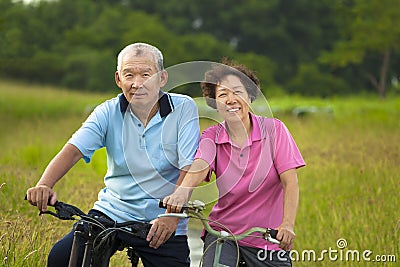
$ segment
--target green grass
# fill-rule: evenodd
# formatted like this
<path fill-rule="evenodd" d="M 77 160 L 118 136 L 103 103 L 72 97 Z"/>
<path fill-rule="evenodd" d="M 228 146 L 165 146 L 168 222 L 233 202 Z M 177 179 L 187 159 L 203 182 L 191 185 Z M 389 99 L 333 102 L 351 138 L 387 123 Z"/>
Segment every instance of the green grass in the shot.
<path fill-rule="evenodd" d="M 323 250 L 337 250 L 344 253 L 350 250 L 372 250 L 371 259 L 377 255 L 396 255 L 397 263 L 362 262 L 330 260 L 327 253 L 324 261 L 299 261 L 294 266 L 397 266 L 400 259 L 400 210 L 399 174 L 400 150 L 400 98 L 394 98 L 383 101 L 374 96 L 323 99 L 285 97 L 270 99 L 269 103 L 276 117 L 284 121 L 296 140 L 307 163 L 307 167 L 299 170 L 300 202 L 295 231 L 297 235 L 295 245 L 295 251 L 315 250 L 317 259 Z M 46 165 L 84 120 L 94 106 L 113 95 L 73 92 L 61 89 L 42 87 L 0 80 L 0 220 L 0 266 L 45 266 L 45 259 L 53 243 L 70 229 L 72 222 L 61 222 L 49 217 L 38 217 L 35 209 L 23 201 L 26 190 L 36 183 Z M 78 163 L 55 187 L 60 200 L 76 204 L 84 210 L 88 210 L 96 199 L 98 191 L 103 185 L 102 178 L 106 170 L 105 151 L 97 151 L 91 164 Z M 299 117 L 292 115 L 293 108 L 312 106 L 322 109 L 328 107 L 332 112 L 319 112 Z M 124 252 L 114 256 L 111 266 L 128 266 Z M 339 238 L 347 239 L 347 247 L 343 250 L 338 249 L 336 243 Z"/>

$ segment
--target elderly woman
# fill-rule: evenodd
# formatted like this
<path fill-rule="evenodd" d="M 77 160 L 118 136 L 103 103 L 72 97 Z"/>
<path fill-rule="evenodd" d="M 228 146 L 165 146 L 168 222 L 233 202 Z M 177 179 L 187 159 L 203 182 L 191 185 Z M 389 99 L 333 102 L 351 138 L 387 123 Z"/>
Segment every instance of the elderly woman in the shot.
<path fill-rule="evenodd" d="M 180 185 L 173 194 L 163 200 L 169 212 L 177 212 L 189 199 L 193 189 L 204 180 L 208 181 L 212 172 L 216 174 L 216 182 L 219 192 L 219 197 L 209 216 L 210 221 L 219 223 L 210 223 L 215 230 L 223 230 L 222 224 L 235 234 L 240 233 L 252 227 L 278 228 L 277 240 L 280 240 L 280 245 L 270 243 L 260 238 L 249 237 L 239 241 L 239 256 L 250 266 L 292 266 L 288 251 L 291 249 L 295 237 L 294 228 L 299 196 L 298 180 L 296 169 L 305 165 L 304 161 L 290 133 L 283 123 L 277 119 L 257 116 L 250 111 L 250 104 L 259 94 L 259 79 L 244 66 L 229 62 L 223 64 L 217 64 L 205 74 L 205 81 L 200 84 L 208 105 L 216 109 L 225 121 L 209 128 L 204 131 L 192 166 Z M 223 246 L 220 263 L 230 266 L 235 266 L 237 257 L 237 249 L 234 241 L 226 241 Z M 214 250 L 211 246 L 204 257 L 204 266 L 213 266 Z M 203 238 L 205 250 L 210 244 L 215 246 L 216 237 L 204 232 Z M 263 257 L 258 256 L 263 249 Z"/>

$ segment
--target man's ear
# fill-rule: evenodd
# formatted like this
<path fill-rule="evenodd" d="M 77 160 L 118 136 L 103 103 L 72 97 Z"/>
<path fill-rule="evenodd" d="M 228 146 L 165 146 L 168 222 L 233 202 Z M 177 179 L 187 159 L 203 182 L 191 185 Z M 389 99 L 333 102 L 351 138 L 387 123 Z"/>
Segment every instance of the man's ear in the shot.
<path fill-rule="evenodd" d="M 117 86 L 122 89 L 121 82 L 120 78 L 119 73 L 117 70 L 115 73 L 115 81 Z"/>
<path fill-rule="evenodd" d="M 162 70 L 164 71 L 161 71 L 160 78 L 160 88 L 165 86 L 168 81 L 168 74 L 166 70 Z"/>

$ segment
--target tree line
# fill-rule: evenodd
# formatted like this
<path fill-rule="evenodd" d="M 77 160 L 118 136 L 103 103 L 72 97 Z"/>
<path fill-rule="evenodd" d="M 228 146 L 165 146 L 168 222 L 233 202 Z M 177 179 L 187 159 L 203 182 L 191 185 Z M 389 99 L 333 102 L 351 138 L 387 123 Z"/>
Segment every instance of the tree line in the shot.
<path fill-rule="evenodd" d="M 376 92 L 384 98 L 389 90 L 395 91 L 400 75 L 400 17 L 399 0 L 273 0 L 269 1 L 259 0 L 213 0 L 191 1 L 174 0 L 152 1 L 130 0 L 85 0 L 75 1 L 65 0 L 39 1 L 28 4 L 11 0 L 0 0 L 0 76 L 35 82 L 45 83 L 83 90 L 102 91 L 115 90 L 114 73 L 116 66 L 116 54 L 127 44 L 138 41 L 147 42 L 159 47 L 164 53 L 166 67 L 185 62 L 198 60 L 217 61 L 227 57 L 244 64 L 256 71 L 261 81 L 262 89 L 266 95 L 286 93 L 325 97 L 334 95 L 353 94 L 367 91 Z M 183 86 L 182 93 L 189 89 Z"/>

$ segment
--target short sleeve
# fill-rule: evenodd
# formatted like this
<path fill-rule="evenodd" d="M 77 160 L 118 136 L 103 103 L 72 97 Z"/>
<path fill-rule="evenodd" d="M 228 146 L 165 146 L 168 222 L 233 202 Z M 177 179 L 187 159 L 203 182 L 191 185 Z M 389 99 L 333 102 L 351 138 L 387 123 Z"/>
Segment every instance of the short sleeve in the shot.
<path fill-rule="evenodd" d="M 107 110 L 106 105 L 102 104 L 93 111 L 82 125 L 72 136 L 68 141 L 68 143 L 73 145 L 78 148 L 83 155 L 83 157 L 86 163 L 89 163 L 95 151 L 105 146 L 105 137 L 108 121 Z"/>
<path fill-rule="evenodd" d="M 199 146 L 197 151 L 195 155 L 195 159 L 202 159 L 208 163 L 210 167 L 210 171 L 205 179 L 205 181 L 209 181 L 211 176 L 211 172 L 215 171 L 216 146 L 215 139 L 216 127 L 212 126 L 203 131 L 202 135 L 201 136 Z"/>
<path fill-rule="evenodd" d="M 296 144 L 294 139 L 285 125 L 282 121 L 275 119 L 275 138 L 273 138 L 275 143 L 274 159 L 274 163 L 276 168 L 280 174 L 290 169 L 304 167 L 305 163 L 301 154 Z"/>

